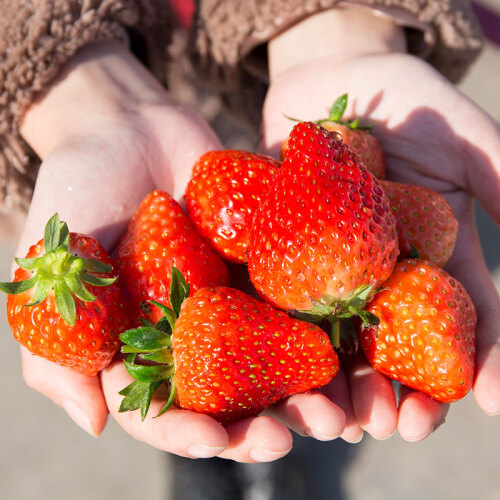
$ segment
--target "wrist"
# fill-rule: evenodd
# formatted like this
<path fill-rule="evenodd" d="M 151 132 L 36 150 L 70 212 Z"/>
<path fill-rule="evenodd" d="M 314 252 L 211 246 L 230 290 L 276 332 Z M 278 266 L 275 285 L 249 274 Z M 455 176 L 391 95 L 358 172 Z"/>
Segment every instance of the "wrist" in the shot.
<path fill-rule="evenodd" d="M 341 63 L 354 58 L 372 54 L 379 54 L 406 51 L 406 42 L 403 30 L 396 22 L 371 10 L 355 6 L 349 6 L 330 9 L 311 16 L 275 37 L 268 43 L 269 69 L 271 82 L 275 80 L 288 71 L 298 66 L 316 59 L 328 59 L 329 63 Z"/>
<path fill-rule="evenodd" d="M 44 89 L 26 110 L 20 122 L 20 131 L 22 136 L 39 156 L 43 159 L 61 143 L 71 136 L 107 124 L 122 122 L 125 115 L 138 110 L 143 104 L 164 102 L 169 99 L 168 95 L 160 84 L 123 46 L 115 42 L 103 42 L 89 45 L 78 51 L 61 69 L 48 88 Z"/>

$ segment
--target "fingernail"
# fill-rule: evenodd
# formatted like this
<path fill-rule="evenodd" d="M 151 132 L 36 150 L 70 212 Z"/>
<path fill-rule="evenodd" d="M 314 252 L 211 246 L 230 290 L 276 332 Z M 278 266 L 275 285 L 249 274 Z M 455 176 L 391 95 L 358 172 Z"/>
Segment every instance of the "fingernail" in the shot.
<path fill-rule="evenodd" d="M 97 437 L 97 435 L 92 429 L 87 414 L 72 400 L 67 399 L 62 402 L 62 406 L 72 420 L 81 428 L 93 437 Z"/>
<path fill-rule="evenodd" d="M 339 435 L 327 435 L 322 433 L 317 430 L 314 430 L 308 427 L 304 429 L 305 436 L 306 435 L 320 441 L 330 441 L 335 439 L 339 437 Z"/>
<path fill-rule="evenodd" d="M 361 442 L 362 441 L 364 436 L 364 432 L 362 430 L 361 433 L 357 436 L 348 439 L 344 439 L 349 443 L 352 444 L 356 444 Z M 343 437 L 342 435 L 341 437 Z"/>
<path fill-rule="evenodd" d="M 224 446 L 213 446 L 200 442 L 192 444 L 188 447 L 187 451 L 190 456 L 194 458 L 208 458 L 213 457 L 221 453 L 225 448 Z"/>
<path fill-rule="evenodd" d="M 250 450 L 249 454 L 252 459 L 257 462 L 268 462 L 276 460 L 282 457 L 287 454 L 291 450 L 279 451 L 280 452 L 267 450 L 260 448 L 254 448 Z"/>

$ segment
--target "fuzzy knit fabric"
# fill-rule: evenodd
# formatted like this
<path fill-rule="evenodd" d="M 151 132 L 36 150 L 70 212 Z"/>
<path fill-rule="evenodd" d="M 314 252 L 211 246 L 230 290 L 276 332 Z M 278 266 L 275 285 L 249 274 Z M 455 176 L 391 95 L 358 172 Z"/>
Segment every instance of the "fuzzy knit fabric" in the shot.
<path fill-rule="evenodd" d="M 108 40 L 115 40 L 128 45 L 128 29 L 132 29 L 143 38 L 148 49 L 148 64 L 159 77 L 163 76 L 169 36 L 167 3 L 152 0 L 28 0 L 0 0 L 0 211 L 6 213 L 26 211 L 29 205 L 40 161 L 20 136 L 18 130 L 20 117 L 37 93 L 48 86 L 62 65 L 80 48 L 89 43 Z"/>
<path fill-rule="evenodd" d="M 423 58 L 453 82 L 460 81 L 481 50 L 483 41 L 482 32 L 467 0 L 228 0 L 200 0 L 195 22 L 197 30 L 191 42 L 191 57 L 204 84 L 217 89 L 227 108 L 235 118 L 243 116 L 255 124 L 260 120 L 258 114 L 263 102 L 268 83 L 265 72 L 266 64 L 266 51 L 261 49 L 265 43 L 276 35 L 311 15 L 338 6 L 350 4 L 393 13 L 395 18 L 413 18 L 417 24 L 429 26 L 433 33 L 432 43 L 425 39 L 423 30 L 406 29 L 408 52 Z"/>
<path fill-rule="evenodd" d="M 144 43 L 147 54 L 144 62 L 163 83 L 169 78 L 169 88 L 198 95 L 200 77 L 211 83 L 228 106 L 240 112 L 249 123 L 257 124 L 267 84 L 265 76 L 249 70 L 249 58 L 265 62 L 265 43 L 277 34 L 310 15 L 337 6 L 341 0 L 198 0 L 197 13 L 191 35 L 192 47 L 196 56 L 194 65 L 187 62 L 185 41 L 169 48 L 169 3 L 188 0 L 0 0 L 0 213 L 24 212 L 28 208 L 40 161 L 19 135 L 18 127 L 21 116 L 39 91 L 47 87 L 65 62 L 81 47 L 91 42 L 113 40 L 128 44 L 128 34 L 138 35 Z M 456 81 L 463 75 L 481 47 L 481 33 L 466 0 L 355 0 L 355 4 L 384 9 L 394 9 L 432 27 L 436 40 L 422 55 L 421 46 L 426 43 L 415 29 L 408 33 L 409 51 L 422 56 L 451 80 Z"/>

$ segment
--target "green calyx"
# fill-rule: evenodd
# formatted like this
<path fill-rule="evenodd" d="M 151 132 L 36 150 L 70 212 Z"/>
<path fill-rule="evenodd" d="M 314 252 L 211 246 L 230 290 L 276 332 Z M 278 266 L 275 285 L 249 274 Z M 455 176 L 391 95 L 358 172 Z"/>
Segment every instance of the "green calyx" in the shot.
<path fill-rule="evenodd" d="M 359 117 L 351 121 L 343 121 L 342 118 L 343 115 L 347 106 L 348 98 L 348 94 L 346 93 L 337 98 L 332 105 L 330 109 L 328 118 L 316 121 L 317 124 L 322 125 L 328 122 L 334 122 L 348 127 L 354 130 L 363 130 L 370 131 L 374 126 L 374 124 L 367 126 L 362 126 L 361 127 Z"/>
<path fill-rule="evenodd" d="M 95 276 L 95 274 L 107 273 L 113 270 L 111 266 L 95 259 L 89 259 L 76 256 L 69 252 L 69 231 L 66 223 L 60 221 L 57 212 L 49 220 L 45 228 L 44 237 L 44 253 L 41 257 L 33 258 L 15 258 L 15 262 L 22 268 L 31 272 L 33 276 L 23 281 L 0 283 L 0 290 L 6 293 L 16 295 L 33 289 L 32 300 L 26 306 L 35 306 L 45 301 L 49 293 L 53 292 L 57 309 L 65 321 L 70 325 L 74 325 L 76 317 L 75 297 L 87 302 L 95 301 L 95 296 L 86 288 L 86 284 L 103 287 L 110 285 L 116 281 L 117 277 L 107 278 Z"/>
<path fill-rule="evenodd" d="M 293 314 L 300 319 L 318 324 L 327 321 L 330 325 L 330 339 L 334 348 L 339 348 L 341 343 L 341 330 L 348 332 L 350 336 L 355 338 L 349 340 L 357 341 L 352 333 L 351 320 L 356 317 L 360 318 L 362 329 L 379 324 L 379 318 L 365 309 L 367 304 L 380 290 L 379 288 L 375 289 L 372 285 L 365 285 L 355 290 L 349 299 L 345 301 L 332 299 L 330 296 L 324 296 L 320 301 L 313 301 L 312 309 L 295 311 Z"/>
<path fill-rule="evenodd" d="M 349 121 L 342 120 L 343 115 L 347 106 L 348 100 L 348 94 L 346 93 L 335 100 L 330 109 L 328 118 L 314 120 L 314 123 L 322 126 L 329 122 L 334 122 L 348 127 L 353 130 L 359 130 L 370 131 L 374 128 L 375 124 L 362 126 L 359 118 Z M 301 122 L 302 120 L 283 114 L 288 119 L 297 122 Z"/>
<path fill-rule="evenodd" d="M 134 378 L 133 382 L 118 393 L 124 397 L 119 408 L 119 412 L 132 411 L 140 409 L 142 420 L 144 420 L 148 412 L 152 398 L 157 389 L 165 382 L 170 382 L 170 392 L 167 402 L 156 416 L 162 415 L 175 401 L 176 389 L 173 379 L 175 371 L 171 345 L 172 341 L 172 333 L 181 308 L 182 302 L 189 296 L 190 286 L 186 282 L 180 271 L 173 266 L 169 297 L 171 308 L 155 301 L 150 301 L 151 304 L 156 306 L 162 311 L 163 316 L 155 325 L 146 320 L 142 320 L 142 327 L 128 330 L 119 336 L 123 344 L 121 352 L 128 355 L 124 363 L 129 374 Z M 137 364 L 138 358 L 149 364 Z"/>

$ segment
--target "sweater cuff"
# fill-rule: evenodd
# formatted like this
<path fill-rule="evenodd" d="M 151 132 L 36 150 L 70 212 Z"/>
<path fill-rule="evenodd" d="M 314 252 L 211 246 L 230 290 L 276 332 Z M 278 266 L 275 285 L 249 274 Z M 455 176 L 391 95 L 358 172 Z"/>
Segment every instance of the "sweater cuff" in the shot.
<path fill-rule="evenodd" d="M 199 30 L 196 41 L 197 63 L 212 77 L 216 76 L 227 84 L 241 79 L 239 73 L 246 61 L 258 47 L 295 24 L 309 16 L 331 8 L 343 5 L 355 5 L 375 9 L 381 14 L 390 16 L 400 25 L 406 28 L 408 51 L 426 60 L 452 81 L 456 82 L 463 76 L 482 48 L 482 33 L 467 0 L 356 0 L 352 2 L 341 0 L 271 0 L 263 2 L 259 0 L 249 0 L 241 3 L 238 12 L 234 8 L 233 0 L 205 0 L 197 13 Z"/>
<path fill-rule="evenodd" d="M 168 37 L 167 10 L 164 5 L 160 10 L 154 0 L 90 0 L 83 2 L 76 0 L 0 0 L 0 11 L 2 15 L 0 21 L 0 212 L 26 211 L 29 205 L 40 161 L 19 135 L 19 122 L 24 112 L 39 92 L 46 88 L 55 77 L 61 67 L 82 47 L 90 43 L 113 40 L 129 45 L 128 28 L 143 37 L 148 48 L 148 63 L 152 70 L 163 76 L 165 72 L 163 67 Z"/>

